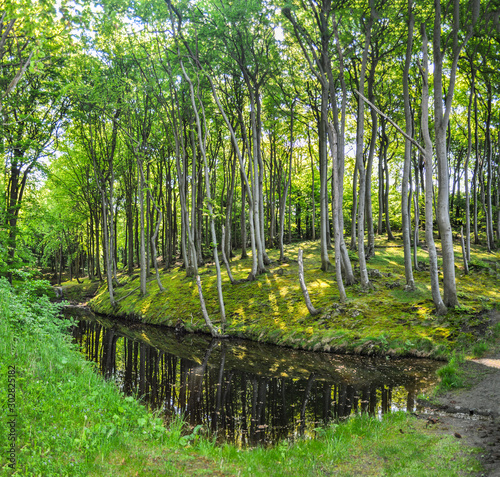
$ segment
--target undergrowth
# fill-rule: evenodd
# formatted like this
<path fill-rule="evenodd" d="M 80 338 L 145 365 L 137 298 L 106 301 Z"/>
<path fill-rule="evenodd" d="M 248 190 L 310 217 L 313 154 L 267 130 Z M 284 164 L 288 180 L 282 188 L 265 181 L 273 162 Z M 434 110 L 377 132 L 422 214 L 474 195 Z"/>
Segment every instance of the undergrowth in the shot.
<path fill-rule="evenodd" d="M 444 391 L 456 388 L 463 387 L 464 383 L 463 375 L 461 371 L 460 365 L 464 363 L 465 359 L 463 355 L 454 353 L 451 358 L 446 365 L 437 370 L 437 374 L 440 379 L 440 388 Z"/>

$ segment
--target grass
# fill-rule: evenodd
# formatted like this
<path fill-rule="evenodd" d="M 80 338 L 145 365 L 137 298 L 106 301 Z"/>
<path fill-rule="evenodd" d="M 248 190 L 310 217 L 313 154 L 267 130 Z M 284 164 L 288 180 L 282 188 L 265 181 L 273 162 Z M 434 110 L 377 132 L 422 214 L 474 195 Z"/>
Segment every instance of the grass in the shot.
<path fill-rule="evenodd" d="M 286 255 L 290 261 L 278 263 L 278 251 L 269 249 L 268 254 L 274 261 L 265 272 L 254 281 L 231 285 L 224 270 L 223 275 L 223 290 L 227 320 L 227 331 L 230 335 L 302 349 L 365 354 L 381 354 L 445 358 L 455 349 L 474 346 L 478 339 L 478 332 L 488 320 L 483 313 L 500 301 L 500 276 L 496 271 L 500 256 L 489 254 L 479 246 L 473 246 L 472 253 L 474 258 L 471 273 L 465 276 L 461 270 L 459 247 L 456 247 L 457 283 L 460 306 L 443 317 L 436 317 L 431 296 L 428 271 L 415 271 L 416 291 L 410 292 L 404 291 L 403 249 L 399 241 L 388 241 L 379 237 L 376 243 L 376 256 L 368 262 L 369 269 L 380 271 L 371 278 L 374 290 L 364 293 L 357 284 L 347 288 L 348 302 L 339 304 L 335 275 L 320 271 L 319 246 L 318 242 L 305 242 L 286 246 Z M 147 323 L 174 326 L 180 317 L 189 331 L 207 331 L 201 314 L 196 283 L 178 267 L 162 273 L 161 279 L 166 291 L 161 293 L 155 280 L 148 282 L 148 294 L 143 298 L 138 290 L 123 298 L 138 286 L 138 277 L 123 275 L 119 278 L 123 286 L 116 289 L 116 298 L 120 300 L 116 308 L 111 307 L 106 287 L 102 286 L 90 305 L 96 312 L 135 318 Z M 216 277 L 214 265 L 199 268 L 208 311 L 213 320 L 218 323 L 220 310 L 216 292 Z M 322 309 L 322 314 L 313 317 L 308 313 L 299 286 L 297 256 L 299 247 L 304 249 L 305 277 L 314 307 Z M 231 266 L 235 279 L 246 278 L 251 268 L 251 258 L 243 260 L 233 259 Z M 419 249 L 418 260 L 422 263 L 428 262 L 426 251 Z M 75 286 L 67 282 L 64 287 Z"/>
<path fill-rule="evenodd" d="M 43 297 L 34 297 L 24 291 L 15 296 L 6 281 L 0 281 L 0 368 L 4 384 L 9 366 L 15 366 L 15 405 L 16 459 L 15 468 L 9 468 L 6 460 L 9 428 L 6 424 L 10 411 L 5 405 L 0 409 L 1 429 L 0 442 L 1 450 L 0 475 L 82 476 L 87 475 L 131 476 L 154 475 L 182 476 L 189 475 L 234 476 L 359 475 L 373 475 L 452 476 L 480 470 L 470 450 L 462 448 L 454 438 L 434 435 L 424 427 L 424 422 L 403 413 L 388 414 L 380 420 L 361 415 L 339 424 L 316 430 L 317 438 L 283 442 L 272 448 L 257 447 L 244 450 L 228 445 L 217 446 L 214 441 L 201 436 L 201 428 L 191 429 L 178 418 L 167 426 L 131 397 L 124 397 L 112 383 L 104 381 L 71 343 L 68 335 L 64 333 L 64 322 L 55 317 L 58 308 Z M 1 385 L 0 401 L 7 402 L 7 386 Z"/>
<path fill-rule="evenodd" d="M 430 395 L 426 396 L 421 396 L 422 399 L 432 402 L 434 397 L 439 396 L 453 389 L 466 388 L 472 387 L 485 377 L 485 373 L 478 373 L 477 367 L 471 366 L 471 359 L 483 357 L 487 352 L 496 353 L 500 352 L 500 321 L 487 330 L 484 336 L 478 340 L 470 347 L 452 354 L 447 364 L 438 370 L 437 374 L 440 379 L 437 386 L 432 390 Z"/>
<path fill-rule="evenodd" d="M 437 374 L 440 379 L 440 388 L 443 392 L 451 389 L 463 387 L 464 383 L 463 375 L 461 371 L 461 365 L 466 361 L 462 355 L 457 355 L 454 353 L 448 363 L 437 371 Z"/>

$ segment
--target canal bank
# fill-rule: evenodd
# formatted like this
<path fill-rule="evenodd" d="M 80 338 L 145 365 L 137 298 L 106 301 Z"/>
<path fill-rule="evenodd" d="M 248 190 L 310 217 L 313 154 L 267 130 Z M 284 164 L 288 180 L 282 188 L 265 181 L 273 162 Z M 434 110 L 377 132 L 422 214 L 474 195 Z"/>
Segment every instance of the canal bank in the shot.
<path fill-rule="evenodd" d="M 4 282 L 0 289 L 0 301 L 4 318 L 0 323 L 0 358 L 2 369 L 14 365 L 18 374 L 16 388 L 18 420 L 17 425 L 17 475 L 167 475 L 281 475 L 323 475 L 330 472 L 339 475 L 375 475 L 382 472 L 386 475 L 403 475 L 456 476 L 480 470 L 474 458 L 453 435 L 439 436 L 430 432 L 428 422 L 406 413 L 386 413 L 381 420 L 361 415 L 342 423 L 333 423 L 324 428 L 318 428 L 314 439 L 301 438 L 292 442 L 286 439 L 268 449 L 258 446 L 242 451 L 230 444 L 218 445 L 208 437 L 205 429 L 175 419 L 167 426 L 130 396 L 126 397 L 112 382 L 106 382 L 72 344 L 54 314 L 58 312 L 42 300 L 28 306 L 29 301 L 11 293 Z M 2 460 L 1 475 L 11 475 Z"/>
<path fill-rule="evenodd" d="M 152 410 L 159 412 L 168 419 L 181 415 L 194 427 L 201 425 L 219 442 L 230 442 L 238 446 L 275 444 L 284 439 L 292 441 L 299 437 L 314 438 L 317 429 L 362 413 L 379 418 L 388 413 L 399 411 L 420 412 L 423 408 L 417 404 L 417 397 L 430 392 L 437 382 L 436 370 L 441 364 L 427 359 L 392 359 L 291 350 L 241 339 L 215 340 L 199 334 L 179 334 L 172 330 L 141 324 L 132 325 L 119 320 L 98 316 L 80 316 L 72 331 L 73 337 L 88 360 L 93 361 L 103 376 L 114 381 L 125 394 L 137 396 Z M 66 309 L 65 316 L 72 317 L 71 309 Z"/>
<path fill-rule="evenodd" d="M 425 251 L 419 250 L 421 271 L 415 271 L 416 290 L 412 292 L 404 291 L 403 251 L 398 242 L 380 241 L 375 257 L 370 260 L 369 269 L 373 290 L 364 293 L 358 285 L 347 287 L 348 300 L 339 304 L 334 275 L 319 270 L 317 242 L 305 242 L 287 247 L 288 262 L 278 262 L 275 250 L 268 252 L 273 261 L 266 272 L 253 281 L 245 281 L 232 284 L 224 273 L 222 283 L 227 323 L 224 332 L 231 336 L 298 349 L 367 355 L 426 357 L 446 360 L 454 350 L 472 349 L 487 338 L 487 331 L 492 325 L 488 314 L 500 301 L 500 257 L 489 254 L 477 246 L 474 252 L 476 259 L 468 275 L 458 273 L 457 285 L 461 305 L 443 316 L 436 316 L 431 297 L 428 273 L 425 269 Z M 111 305 L 107 288 L 103 283 L 87 305 L 96 313 L 124 318 L 138 322 L 173 327 L 181 327 L 187 332 L 208 332 L 201 310 L 196 281 L 186 276 L 181 267 L 161 271 L 160 278 L 165 291 L 161 292 L 153 276 L 148 283 L 146 296 L 140 295 L 138 274 L 119 276 L 120 286 L 115 288 L 116 307 Z M 217 297 L 215 272 L 213 265 L 208 264 L 199 269 L 208 313 L 216 326 L 220 327 L 220 305 Z M 305 279 L 313 305 L 322 311 L 312 317 L 307 310 L 298 280 L 298 264 L 292 257 L 296 256 L 300 247 L 304 250 Z M 231 266 L 235 280 L 244 280 L 251 268 L 251 259 L 240 260 L 234 259 Z M 66 298 L 78 297 L 78 287 L 98 286 L 86 280 L 82 286 L 70 281 L 62 285 Z"/>

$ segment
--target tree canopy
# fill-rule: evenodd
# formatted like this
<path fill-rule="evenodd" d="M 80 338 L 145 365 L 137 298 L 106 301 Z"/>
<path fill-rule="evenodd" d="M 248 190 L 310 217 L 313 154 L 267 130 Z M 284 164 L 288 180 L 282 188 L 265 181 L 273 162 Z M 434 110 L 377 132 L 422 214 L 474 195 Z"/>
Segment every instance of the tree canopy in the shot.
<path fill-rule="evenodd" d="M 65 269 L 73 276 L 106 279 L 112 304 L 120 270 L 132 274 L 139 267 L 141 293 L 146 294 L 150 274 L 159 267 L 183 266 L 188 276 L 197 277 L 200 265 L 213 260 L 220 278 L 219 252 L 230 275 L 230 258 L 237 249 L 244 258 L 250 250 L 254 264 L 247 280 L 252 281 L 270 265 L 266 249 L 280 248 L 280 260 L 285 262 L 284 242 L 320 239 L 322 271 L 335 274 L 338 290 L 332 290 L 332 300 L 346 301 L 345 287 L 358 282 L 366 292 L 371 286 L 366 263 L 376 254 L 375 235 L 402 233 L 407 293 L 414 291 L 413 270 L 419 268 L 415 249 L 424 246 L 429 252 L 429 280 L 438 314 L 458 306 L 453 239 L 463 238 L 465 265 L 470 261 L 470 242 L 484 242 L 492 252 L 500 245 L 499 79 L 495 70 L 500 44 L 499 1 L 432 0 L 427 2 L 372 0 L 359 1 L 321 0 L 266 2 L 259 0 L 150 1 L 104 0 L 97 2 L 62 2 L 56 7 L 42 1 L 3 0 L 0 12 L 1 153 L 3 161 L 0 243 L 0 273 L 11 277 L 12 271 L 26 263 L 51 269 L 58 280 Z M 438 232 L 443 271 L 438 270 L 434 232 Z M 224 322 L 224 298 L 218 281 L 222 329 Z"/>

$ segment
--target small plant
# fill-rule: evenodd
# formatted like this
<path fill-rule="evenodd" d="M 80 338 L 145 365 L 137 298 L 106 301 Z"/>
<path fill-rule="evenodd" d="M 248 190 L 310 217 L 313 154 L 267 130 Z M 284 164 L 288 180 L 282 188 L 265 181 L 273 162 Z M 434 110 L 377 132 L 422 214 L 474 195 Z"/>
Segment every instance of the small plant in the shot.
<path fill-rule="evenodd" d="M 440 389 L 445 390 L 462 387 L 464 384 L 462 373 L 460 369 L 460 365 L 464 362 L 464 357 L 461 355 L 453 354 L 448 364 L 439 369 L 437 372 L 438 377 L 441 379 L 440 385 Z"/>
<path fill-rule="evenodd" d="M 473 346 L 472 353 L 473 357 L 476 358 L 483 356 L 488 349 L 489 348 L 487 344 L 482 341 L 477 343 Z"/>
<path fill-rule="evenodd" d="M 198 441 L 200 437 L 199 433 L 202 429 L 202 425 L 197 425 L 192 431 L 190 434 L 180 437 L 179 442 L 183 447 L 190 445 L 190 443 Z"/>

